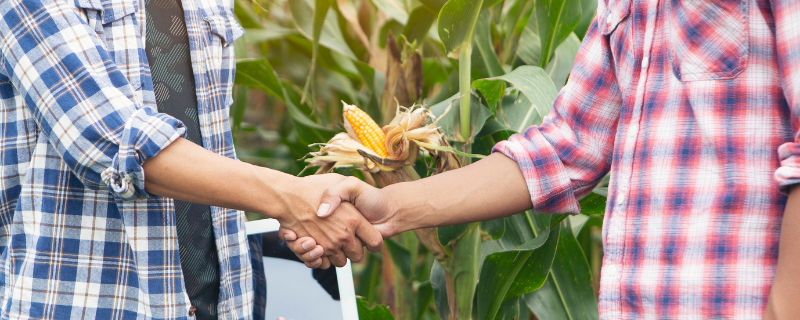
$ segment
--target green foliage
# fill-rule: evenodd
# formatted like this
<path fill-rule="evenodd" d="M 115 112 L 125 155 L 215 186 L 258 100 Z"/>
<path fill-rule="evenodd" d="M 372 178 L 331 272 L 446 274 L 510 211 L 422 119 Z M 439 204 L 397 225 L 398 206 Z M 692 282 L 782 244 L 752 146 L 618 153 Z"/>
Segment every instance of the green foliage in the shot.
<path fill-rule="evenodd" d="M 358 310 L 359 320 L 394 320 L 394 318 L 389 310 L 386 306 L 380 305 L 376 306 L 372 308 L 369 308 L 369 303 L 363 299 L 359 298 L 357 301 L 357 306 Z"/>
<path fill-rule="evenodd" d="M 358 105 L 381 124 L 386 124 L 396 111 L 395 100 L 406 106 L 416 103 L 429 107 L 464 165 L 471 163 L 473 154 L 488 155 L 495 144 L 544 121 L 560 89 L 567 83 L 581 40 L 594 16 L 595 0 L 238 0 L 235 15 L 248 32 L 237 44 L 237 68 L 234 104 L 231 108 L 232 127 L 240 159 L 295 174 L 301 173 L 303 156 L 314 149 L 308 145 L 325 142 L 341 129 L 341 101 Z M 572 217 L 524 212 L 508 217 L 477 223 L 436 228 L 430 235 L 438 248 L 425 247 L 411 231 L 388 240 L 383 253 L 369 254 L 363 262 L 354 265 L 360 319 L 527 319 L 532 311 L 539 319 L 597 319 L 596 281 L 602 254 L 600 238 L 607 180 L 603 181 L 594 191 L 580 201 L 583 214 Z M 429 177 L 429 155 L 421 154 L 414 172 Z M 339 171 L 360 176 L 359 172 Z"/>

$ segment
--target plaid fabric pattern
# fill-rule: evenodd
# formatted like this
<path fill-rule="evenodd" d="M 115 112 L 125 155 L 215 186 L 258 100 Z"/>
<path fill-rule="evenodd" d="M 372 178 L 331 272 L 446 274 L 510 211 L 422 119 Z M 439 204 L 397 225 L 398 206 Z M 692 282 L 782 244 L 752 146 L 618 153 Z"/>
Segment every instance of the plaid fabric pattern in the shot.
<path fill-rule="evenodd" d="M 173 200 L 145 194 L 142 164 L 186 132 L 181 122 L 156 110 L 152 81 L 144 47 L 146 27 L 144 1 L 117 0 L 0 0 L 0 162 L 0 263 L 0 287 L 2 318 L 93 319 L 194 319 L 183 283 L 175 224 L 176 219 Z M 224 156 L 235 157 L 228 119 L 235 63 L 232 42 L 244 32 L 232 15 L 232 1 L 183 1 L 198 102 L 200 128 L 204 147 Z M 212 219 L 219 255 L 221 285 L 218 310 L 221 319 L 252 318 L 252 277 L 242 212 L 212 207 Z"/>
<path fill-rule="evenodd" d="M 787 187 L 800 182 L 800 31 L 800 2 L 784 0 L 690 1 L 601 0 L 595 19 L 581 47 L 567 85 L 559 93 L 553 109 L 542 124 L 497 145 L 495 150 L 517 161 L 527 181 L 534 208 L 545 213 L 578 213 L 578 199 L 585 195 L 610 171 L 611 177 L 603 229 L 604 253 L 599 304 L 602 319 L 762 319 L 777 261 L 780 225 L 785 205 Z"/>

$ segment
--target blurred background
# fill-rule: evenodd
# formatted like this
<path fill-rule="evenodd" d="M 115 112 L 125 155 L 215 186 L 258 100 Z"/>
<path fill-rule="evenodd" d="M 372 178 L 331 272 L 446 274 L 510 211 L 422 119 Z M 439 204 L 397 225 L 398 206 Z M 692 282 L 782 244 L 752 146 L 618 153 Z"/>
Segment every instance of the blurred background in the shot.
<path fill-rule="evenodd" d="M 473 154 L 490 154 L 492 145 L 530 126 L 540 124 L 558 91 L 567 83 L 580 43 L 591 24 L 598 3 L 593 0 L 236 0 L 235 15 L 247 33 L 236 42 L 237 70 L 231 121 L 237 153 L 240 160 L 297 175 L 313 174 L 317 168 L 305 169 L 304 157 L 342 130 L 342 101 L 359 106 L 382 126 L 390 123 L 398 106 L 457 107 L 462 96 L 470 97 L 469 138 L 459 132 L 456 111 L 452 126 L 443 125 L 443 131 L 456 149 Z M 601 231 L 607 181 L 603 182 L 582 202 L 583 214 L 563 218 L 528 212 L 497 221 L 435 231 L 444 255 L 436 256 L 410 233 L 391 239 L 384 252 L 371 254 L 353 266 L 362 319 L 597 319 L 597 291 L 602 254 Z M 528 260 L 505 253 L 541 235 L 551 238 L 541 248 L 528 250 L 531 258 L 546 261 L 544 268 L 527 270 Z M 466 272 L 475 276 L 472 288 L 452 290 L 449 280 L 461 265 L 474 265 Z M 469 236 L 474 229 L 476 251 L 469 262 L 455 253 Z M 413 168 L 421 178 L 436 173 L 430 168 L 430 154 L 421 153 Z M 530 285 L 531 291 L 504 290 L 484 286 L 504 282 Z M 525 264 L 519 274 L 508 274 L 491 261 Z M 336 169 L 338 173 L 365 178 L 358 170 Z M 262 219 L 260 215 L 248 213 L 249 220 Z M 463 165 L 478 159 L 461 158 Z M 499 271 L 484 275 L 492 267 Z"/>

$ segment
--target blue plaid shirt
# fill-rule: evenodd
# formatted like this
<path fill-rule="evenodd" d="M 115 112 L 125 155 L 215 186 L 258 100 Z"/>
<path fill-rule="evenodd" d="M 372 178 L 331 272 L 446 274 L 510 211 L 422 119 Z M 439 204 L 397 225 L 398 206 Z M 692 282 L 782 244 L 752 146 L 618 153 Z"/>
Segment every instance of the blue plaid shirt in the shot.
<path fill-rule="evenodd" d="M 0 0 L 0 172 L 0 287 L 2 318 L 161 319 L 194 318 L 184 286 L 178 250 L 173 200 L 146 194 L 142 164 L 184 134 L 183 124 L 168 115 L 158 114 L 144 44 L 145 28 L 144 0 Z M 232 1 L 185 0 L 183 4 L 190 45 L 204 148 L 225 156 L 235 158 L 228 117 L 235 63 L 232 42 L 244 32 L 233 18 Z M 220 266 L 221 286 L 218 311 L 221 319 L 252 317 L 252 277 L 242 212 L 214 207 L 212 213 Z"/>

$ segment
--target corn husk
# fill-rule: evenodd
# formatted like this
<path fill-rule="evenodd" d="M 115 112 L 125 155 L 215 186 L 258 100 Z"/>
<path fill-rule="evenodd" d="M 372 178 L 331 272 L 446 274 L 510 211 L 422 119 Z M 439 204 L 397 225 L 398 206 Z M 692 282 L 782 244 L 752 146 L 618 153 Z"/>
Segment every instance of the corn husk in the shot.
<path fill-rule="evenodd" d="M 309 167 L 319 167 L 317 173 L 326 173 L 336 168 L 351 168 L 364 171 L 372 174 L 376 181 L 383 180 L 390 184 L 398 179 L 407 179 L 406 174 L 400 173 L 389 175 L 398 177 L 386 180 L 375 176 L 383 172 L 390 172 L 400 170 L 407 166 L 413 165 L 421 151 L 431 154 L 437 165 L 436 172 L 440 172 L 460 166 L 457 157 L 446 150 L 451 149 L 442 131 L 438 126 L 435 117 L 426 109 L 418 106 L 410 108 L 399 107 L 396 117 L 387 125 L 382 128 L 386 136 L 385 143 L 388 156 L 384 158 L 380 156 L 360 142 L 352 129 L 338 134 L 326 143 L 311 145 L 320 147 L 320 151 L 310 153 L 306 161 Z M 350 127 L 345 119 L 345 129 Z"/>
<path fill-rule="evenodd" d="M 350 168 L 364 171 L 365 179 L 380 188 L 396 183 L 420 179 L 412 167 L 422 151 L 430 154 L 436 167 L 427 170 L 439 173 L 461 167 L 455 150 L 451 148 L 444 134 L 437 124 L 436 117 L 428 110 L 419 106 L 409 108 L 398 107 L 395 118 L 382 129 L 386 136 L 385 145 L 388 154 L 386 158 L 382 158 L 359 141 L 357 136 L 344 119 L 346 131 L 336 135 L 326 143 L 311 145 L 320 147 L 320 151 L 310 153 L 306 161 L 309 167 L 319 167 L 316 173 L 327 173 L 336 168 Z M 446 259 L 446 255 L 436 235 L 436 228 L 414 229 L 417 238 L 439 260 Z"/>

